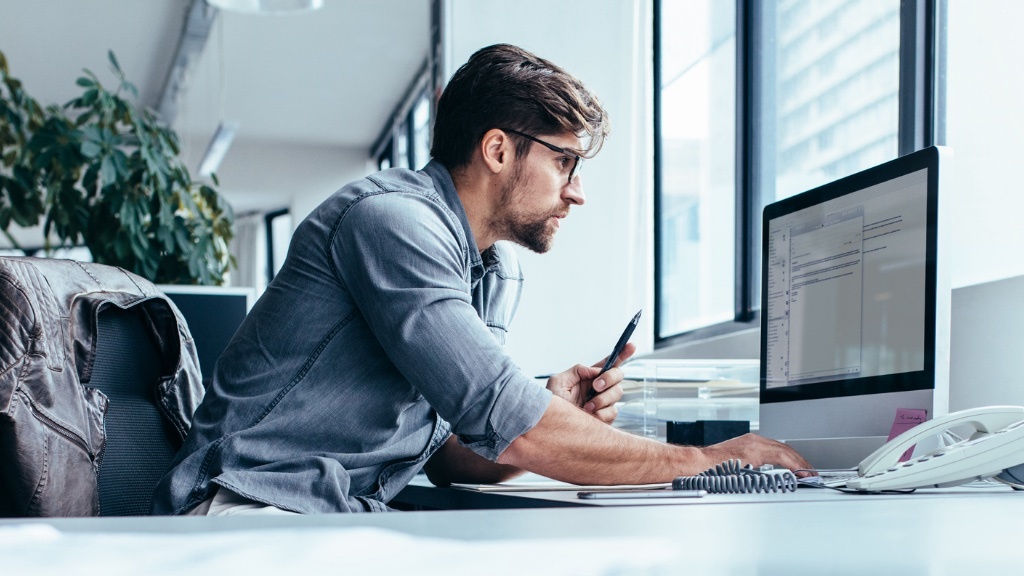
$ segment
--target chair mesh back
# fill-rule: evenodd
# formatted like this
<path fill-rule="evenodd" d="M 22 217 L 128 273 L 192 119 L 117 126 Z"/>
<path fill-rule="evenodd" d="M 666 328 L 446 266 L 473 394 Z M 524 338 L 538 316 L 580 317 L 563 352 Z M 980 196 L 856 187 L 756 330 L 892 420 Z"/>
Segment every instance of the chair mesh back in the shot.
<path fill-rule="evenodd" d="M 144 326 L 140 309 L 124 310 L 111 306 L 103 310 L 99 317 L 96 355 L 90 385 L 102 391 L 110 399 L 105 420 L 106 444 L 99 472 L 98 485 L 101 516 L 145 515 L 149 513 L 154 488 L 159 479 L 166 473 L 178 446 L 154 403 L 155 389 L 162 363 L 158 348 Z"/>

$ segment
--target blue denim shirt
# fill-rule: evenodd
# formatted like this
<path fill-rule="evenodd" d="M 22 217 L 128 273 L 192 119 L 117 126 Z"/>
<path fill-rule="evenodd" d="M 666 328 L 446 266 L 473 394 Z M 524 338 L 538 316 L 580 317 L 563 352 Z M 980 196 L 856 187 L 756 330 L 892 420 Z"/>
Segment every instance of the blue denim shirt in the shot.
<path fill-rule="evenodd" d="M 421 171 L 389 169 L 348 185 L 324 202 L 296 228 L 284 266 L 249 314 L 215 367 L 215 376 L 171 471 L 161 480 L 154 497 L 154 513 L 181 514 L 210 496 L 216 484 L 250 499 L 301 513 L 387 510 L 386 503 L 411 480 L 435 450 L 454 432 L 469 449 L 494 461 L 515 438 L 534 427 L 549 404 L 551 393 L 522 373 L 503 350 L 504 336 L 519 300 L 522 276 L 512 248 L 500 242 L 480 254 L 448 170 L 435 160 Z"/>

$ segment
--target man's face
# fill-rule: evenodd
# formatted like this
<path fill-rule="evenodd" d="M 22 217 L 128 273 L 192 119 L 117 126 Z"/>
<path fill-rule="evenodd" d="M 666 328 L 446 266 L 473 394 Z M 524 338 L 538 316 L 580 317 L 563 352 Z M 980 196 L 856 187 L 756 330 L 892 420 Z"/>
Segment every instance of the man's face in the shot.
<path fill-rule="evenodd" d="M 569 184 L 568 177 L 575 161 L 574 157 L 552 151 L 540 144 L 532 143 L 530 151 L 525 157 L 516 159 L 512 172 L 501 188 L 500 202 L 495 211 L 493 225 L 500 237 L 514 242 L 538 253 L 545 253 L 550 249 L 561 220 L 566 217 L 572 204 L 582 205 L 585 201 L 579 174 Z M 575 136 L 543 137 L 545 141 L 562 148 L 575 149 L 579 148 L 579 141 Z"/>

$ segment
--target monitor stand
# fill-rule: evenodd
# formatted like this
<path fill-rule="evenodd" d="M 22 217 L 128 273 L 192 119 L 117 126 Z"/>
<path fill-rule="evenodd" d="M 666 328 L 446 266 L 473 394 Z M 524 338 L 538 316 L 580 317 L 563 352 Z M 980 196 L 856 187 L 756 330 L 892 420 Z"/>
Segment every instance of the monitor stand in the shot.
<path fill-rule="evenodd" d="M 809 462 L 814 468 L 823 470 L 855 468 L 862 460 L 886 442 L 886 436 L 867 436 L 863 437 L 800 439 L 784 440 L 784 442 L 795 450 Z"/>

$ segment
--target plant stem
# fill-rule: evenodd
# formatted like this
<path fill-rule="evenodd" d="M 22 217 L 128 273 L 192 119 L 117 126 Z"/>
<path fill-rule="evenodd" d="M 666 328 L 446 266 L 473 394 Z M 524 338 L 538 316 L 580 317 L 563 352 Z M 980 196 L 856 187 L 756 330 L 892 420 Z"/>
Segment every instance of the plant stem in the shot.
<path fill-rule="evenodd" d="M 12 245 L 12 248 L 23 251 L 20 244 L 7 229 L 3 229 L 2 231 L 4 235 Z"/>

